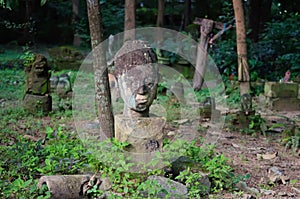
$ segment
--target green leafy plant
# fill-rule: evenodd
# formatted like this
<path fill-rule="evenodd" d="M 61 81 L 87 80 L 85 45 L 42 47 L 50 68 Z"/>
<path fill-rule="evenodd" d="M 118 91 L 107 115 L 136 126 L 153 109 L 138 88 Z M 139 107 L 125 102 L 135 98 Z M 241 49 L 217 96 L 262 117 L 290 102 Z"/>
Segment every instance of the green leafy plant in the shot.
<path fill-rule="evenodd" d="M 203 176 L 198 172 L 192 172 L 189 166 L 187 169 L 179 173 L 181 174 L 177 176 L 176 179 L 183 181 L 184 181 L 189 190 L 188 195 L 191 198 L 201 198 L 201 196 L 202 196 L 209 193 L 210 190 L 209 189 L 211 188 L 201 183 Z M 207 185 L 210 186 L 210 185 L 211 184 Z"/>
<path fill-rule="evenodd" d="M 278 80 L 283 77 L 286 70 L 290 69 L 292 73 L 298 74 L 300 70 L 299 60 L 300 58 L 299 40 L 297 38 L 300 32 L 299 28 L 300 22 L 300 17 L 299 13 L 289 13 L 287 14 L 283 14 L 277 17 L 277 19 L 267 23 L 266 26 L 265 32 L 261 34 L 261 38 L 256 49 L 256 55 L 261 62 L 268 63 L 261 65 L 264 67 L 257 67 L 260 77 L 266 77 L 271 80 Z M 288 31 L 281 31 L 283 30 L 290 30 Z"/>
<path fill-rule="evenodd" d="M 290 132 L 284 132 L 283 135 L 282 142 L 285 146 L 286 150 L 287 149 L 291 148 L 294 153 L 296 154 L 297 151 L 300 147 L 300 130 L 295 130 L 295 128 L 293 129 L 287 130 L 285 130 Z"/>
<path fill-rule="evenodd" d="M 266 129 L 267 131 L 266 122 L 260 115 L 255 114 L 255 115 L 244 116 L 240 116 L 239 119 L 243 122 L 247 123 L 249 125 L 246 128 L 240 129 L 240 132 L 252 135 L 256 135 L 258 132 L 264 135 L 266 135 Z"/>
<path fill-rule="evenodd" d="M 151 180 L 147 180 L 143 182 L 137 187 L 137 196 L 136 194 L 134 198 L 146 198 L 144 197 L 151 198 L 157 198 L 158 194 L 161 192 L 168 194 L 166 191 L 167 190 L 162 189 L 161 185 L 156 182 L 157 181 Z M 165 197 L 168 198 L 168 196 Z"/>
<path fill-rule="evenodd" d="M 33 198 L 42 199 L 46 199 L 50 198 L 51 194 L 46 185 L 44 185 L 40 188 L 37 187 L 37 180 L 34 180 L 31 178 L 27 180 L 24 180 L 20 178 L 18 178 L 11 182 L 12 183 L 8 186 L 10 187 L 4 188 L 0 194 L 1 197 L 1 195 L 6 198 L 14 198 L 27 199 L 28 197 Z"/>
<path fill-rule="evenodd" d="M 194 196 L 198 194 L 199 189 L 205 192 L 205 188 L 198 182 L 201 177 L 201 173 L 207 173 L 208 177 L 212 183 L 211 190 L 214 192 L 225 189 L 232 189 L 233 185 L 234 177 L 232 174 L 232 168 L 228 163 L 230 159 L 225 157 L 223 154 L 217 156 L 214 152 L 214 145 L 207 145 L 203 146 L 201 140 L 195 140 L 190 143 L 180 142 L 173 146 L 174 150 L 180 148 L 180 154 L 185 157 L 186 157 L 190 160 L 184 163 L 187 168 L 181 172 L 177 179 L 184 180 L 182 181 L 190 185 L 189 189 L 192 190 L 190 194 Z M 172 151 L 172 148 L 169 149 Z"/>
<path fill-rule="evenodd" d="M 25 67 L 29 67 L 33 62 L 35 59 L 34 53 L 31 51 L 27 49 L 25 49 L 25 51 L 23 55 L 22 54 L 20 58 L 23 60 L 23 63 Z"/>
<path fill-rule="evenodd" d="M 212 181 L 212 190 L 213 192 L 217 192 L 219 190 L 228 189 L 232 188 L 232 179 L 230 175 L 232 171 L 232 169 L 227 163 L 229 160 L 229 158 L 226 158 L 222 153 L 221 155 L 217 155 L 215 156 L 210 160 L 204 163 L 204 166 L 206 170 L 210 172 L 209 177 Z"/>

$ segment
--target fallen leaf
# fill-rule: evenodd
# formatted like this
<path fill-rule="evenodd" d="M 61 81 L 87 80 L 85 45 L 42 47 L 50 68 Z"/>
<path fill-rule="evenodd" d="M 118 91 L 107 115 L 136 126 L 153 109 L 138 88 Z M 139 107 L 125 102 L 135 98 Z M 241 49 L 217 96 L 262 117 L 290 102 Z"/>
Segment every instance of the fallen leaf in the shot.
<path fill-rule="evenodd" d="M 173 122 L 180 124 L 180 125 L 188 122 L 190 120 L 186 119 L 183 119 L 179 120 L 174 120 Z"/>
<path fill-rule="evenodd" d="M 236 148 L 240 148 L 238 147 L 240 146 L 234 143 L 232 143 L 232 146 Z"/>
<path fill-rule="evenodd" d="M 275 153 L 271 154 L 257 154 L 258 159 L 270 160 L 276 158 L 278 154 L 276 151 Z"/>

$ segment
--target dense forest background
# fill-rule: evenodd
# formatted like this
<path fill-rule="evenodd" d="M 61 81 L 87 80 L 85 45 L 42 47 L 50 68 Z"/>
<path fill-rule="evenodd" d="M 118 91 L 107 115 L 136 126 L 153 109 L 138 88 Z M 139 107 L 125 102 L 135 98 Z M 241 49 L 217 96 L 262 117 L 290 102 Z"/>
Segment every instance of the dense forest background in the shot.
<path fill-rule="evenodd" d="M 286 70 L 291 69 L 293 78 L 300 70 L 300 47 L 299 35 L 300 19 L 299 15 L 300 9 L 300 0 L 289 1 L 279 0 L 244 0 L 245 17 L 247 29 L 249 65 L 251 73 L 251 80 L 254 81 L 260 78 L 272 80 L 279 80 Z M 90 40 L 86 4 L 85 0 L 54 0 L 48 1 L 41 7 L 41 0 L 22 0 L 20 1 L 10 1 L 9 9 L 0 8 L 0 44 L 19 45 L 35 45 L 39 44 L 54 45 L 78 45 L 89 48 Z M 217 0 L 213 1 L 205 0 L 200 1 L 194 0 L 165 0 L 164 23 L 163 27 L 172 29 L 189 34 L 195 39 L 199 39 L 199 26 L 192 23 L 195 17 L 208 18 L 217 21 L 234 25 L 234 14 L 231 0 Z M 231 29 L 211 45 L 210 52 L 219 68 L 221 73 L 228 75 L 235 73 L 235 67 L 236 57 L 235 50 L 236 42 L 234 29 Z M 111 34 L 116 34 L 124 31 L 124 1 L 112 0 L 100 0 L 101 6 L 104 40 Z M 136 0 L 136 27 L 157 26 L 158 4 L 157 0 L 149 1 Z M 80 43 L 77 41 L 80 37 Z"/>

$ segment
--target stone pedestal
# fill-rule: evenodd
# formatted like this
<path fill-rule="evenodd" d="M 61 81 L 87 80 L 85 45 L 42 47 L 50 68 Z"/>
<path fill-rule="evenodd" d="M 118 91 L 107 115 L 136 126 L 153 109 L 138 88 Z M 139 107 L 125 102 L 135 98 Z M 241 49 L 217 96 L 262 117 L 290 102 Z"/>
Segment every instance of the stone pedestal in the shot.
<path fill-rule="evenodd" d="M 296 111 L 300 110 L 300 99 L 296 98 L 269 98 L 268 101 L 272 110 L 281 111 Z"/>
<path fill-rule="evenodd" d="M 30 112 L 31 113 L 35 113 L 39 112 L 48 113 L 52 110 L 52 99 L 50 95 L 43 95 L 45 96 L 40 95 L 26 94 L 23 101 L 24 105 L 24 108 Z"/>
<path fill-rule="evenodd" d="M 295 111 L 300 110 L 300 103 L 299 94 L 300 90 L 299 89 L 299 85 L 295 83 L 288 83 L 270 82 L 266 82 L 264 90 L 265 95 L 268 99 L 268 105 L 269 103 L 271 109 L 273 110 L 280 111 Z"/>
<path fill-rule="evenodd" d="M 288 83 L 270 82 L 266 82 L 265 85 L 264 90 L 265 96 L 273 98 L 297 98 L 298 94 L 298 84 L 292 83 Z"/>
<path fill-rule="evenodd" d="M 126 117 L 122 115 L 115 115 L 115 137 L 117 141 L 126 142 L 130 144 L 126 149 L 126 151 L 134 153 L 149 153 L 160 150 L 162 149 L 164 136 L 163 133 L 163 129 L 165 125 L 165 119 L 161 117 L 142 117 L 132 118 Z"/>

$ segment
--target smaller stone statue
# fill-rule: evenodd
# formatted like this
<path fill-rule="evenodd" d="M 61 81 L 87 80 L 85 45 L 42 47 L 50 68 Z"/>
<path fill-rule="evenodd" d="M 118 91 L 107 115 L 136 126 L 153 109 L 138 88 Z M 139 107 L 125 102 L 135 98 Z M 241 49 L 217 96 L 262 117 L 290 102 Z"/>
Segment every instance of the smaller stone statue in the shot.
<path fill-rule="evenodd" d="M 72 93 L 71 79 L 69 74 L 65 73 L 58 76 L 52 76 L 50 79 L 50 83 L 51 93 L 55 93 L 58 97 L 58 108 L 62 110 L 72 109 L 71 101 L 73 92 Z"/>
<path fill-rule="evenodd" d="M 252 98 L 250 94 L 246 93 L 242 95 L 241 98 L 241 107 L 242 111 L 246 116 L 250 115 L 250 112 L 251 114 L 253 110 L 252 109 Z"/>
<path fill-rule="evenodd" d="M 35 113 L 41 111 L 45 113 L 50 112 L 52 109 L 52 99 L 50 95 L 49 96 L 50 90 L 50 71 L 49 73 L 50 68 L 47 63 L 47 60 L 45 56 L 38 54 L 34 54 L 34 61 L 31 63 L 25 66 L 25 72 L 27 77 L 26 82 L 26 89 L 24 99 L 24 107 L 30 112 Z"/>

